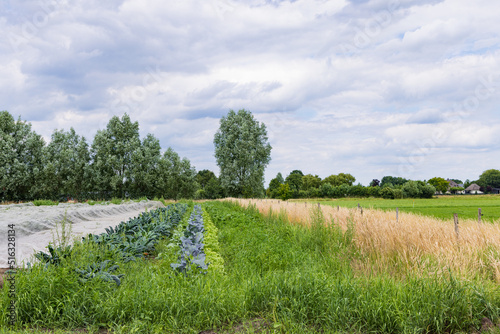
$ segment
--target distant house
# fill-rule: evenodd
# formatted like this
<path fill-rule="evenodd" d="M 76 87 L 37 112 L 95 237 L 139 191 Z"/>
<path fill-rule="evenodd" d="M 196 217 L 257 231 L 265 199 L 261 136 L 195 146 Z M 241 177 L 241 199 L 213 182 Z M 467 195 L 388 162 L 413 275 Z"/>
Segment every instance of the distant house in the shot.
<path fill-rule="evenodd" d="M 480 186 L 474 183 L 465 189 L 465 192 L 468 194 L 483 194 L 482 190 L 481 192 L 480 190 Z"/>
<path fill-rule="evenodd" d="M 492 193 L 495 194 L 500 194 L 500 188 L 492 188 Z"/>
<path fill-rule="evenodd" d="M 447 192 L 445 193 L 450 194 L 451 194 L 451 188 L 464 188 L 464 186 L 463 184 L 459 184 L 452 180 L 448 179 L 446 180 L 449 182 L 449 186 Z M 465 190 L 461 190 L 463 191 L 457 191 L 456 194 L 465 194 Z"/>

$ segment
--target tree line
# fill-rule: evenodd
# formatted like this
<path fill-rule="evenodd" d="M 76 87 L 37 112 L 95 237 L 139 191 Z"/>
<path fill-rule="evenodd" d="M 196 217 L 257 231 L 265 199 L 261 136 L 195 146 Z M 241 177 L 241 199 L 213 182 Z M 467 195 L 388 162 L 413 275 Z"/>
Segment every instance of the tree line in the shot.
<path fill-rule="evenodd" d="M 98 130 L 91 143 L 72 128 L 68 131 L 55 129 L 48 144 L 32 129 L 31 124 L 20 119 L 16 121 L 8 111 L 0 111 L 0 201 L 15 201 L 39 199 L 65 200 L 71 197 L 78 200 L 95 199 L 157 197 L 176 199 L 184 198 L 213 199 L 230 196 L 235 197 L 310 198 L 322 197 L 337 198 L 349 196 L 353 197 L 414 198 L 429 198 L 448 187 L 449 181 L 439 178 L 434 178 L 427 181 L 416 181 L 398 177 L 386 176 L 380 181 L 376 178 L 367 187 L 355 182 L 355 177 L 347 173 L 334 174 L 322 179 L 318 175 L 304 174 L 299 170 L 294 170 L 285 179 L 280 172 L 270 181 L 268 189 L 264 188 L 264 171 L 270 161 L 271 145 L 269 144 L 265 124 L 257 122 L 249 111 L 242 109 L 237 112 L 230 110 L 227 115 L 220 119 L 220 126 L 214 137 L 215 156 L 219 171 L 219 178 L 210 170 L 196 171 L 187 158 L 182 158 L 170 147 L 163 153 L 158 139 L 150 133 L 141 139 L 139 133 L 139 122 L 133 122 L 126 113 L 122 117 L 112 116 L 105 129 Z M 476 182 L 484 193 L 500 187 L 500 170 L 486 170 L 475 182 L 466 181 L 465 186 Z M 458 185 L 463 183 L 459 180 L 454 180 Z"/>
<path fill-rule="evenodd" d="M 369 186 L 364 186 L 359 183 L 355 185 L 356 178 L 350 174 L 344 173 L 334 174 L 322 179 L 317 175 L 308 174 L 304 175 L 302 171 L 298 170 L 293 170 L 285 179 L 280 172 L 270 181 L 269 186 L 266 191 L 266 195 L 271 198 L 279 198 L 285 200 L 292 198 L 331 198 L 354 197 L 379 197 L 387 199 L 418 198 L 431 198 L 435 195 L 436 191 L 446 192 L 447 191 L 454 192 L 462 190 L 465 188 L 449 188 L 450 182 L 438 176 L 427 181 L 411 180 L 400 177 L 388 176 L 384 176 L 381 180 L 375 179 L 371 181 Z M 473 183 L 478 184 L 483 192 L 489 193 L 495 188 L 500 188 L 500 170 L 491 169 L 482 173 L 479 179 L 475 181 L 466 180 L 465 187 Z M 459 184 L 464 184 L 459 180 L 452 180 Z"/>
<path fill-rule="evenodd" d="M 52 133 L 50 142 L 46 144 L 43 138 L 32 129 L 31 124 L 20 119 L 16 120 L 6 111 L 1 111 L 0 116 L 0 200 L 5 201 L 14 201 L 38 199 L 64 200 L 70 198 L 81 200 L 92 199 L 109 199 L 113 197 L 126 198 L 154 197 L 177 198 L 192 198 L 198 188 L 196 171 L 188 159 L 180 157 L 173 149 L 169 148 L 162 154 L 159 140 L 151 134 L 141 139 L 139 135 L 139 122 L 133 122 L 126 113 L 121 119 L 116 116 L 111 118 L 105 129 L 99 130 L 90 144 L 72 128 L 68 131 L 56 130 Z"/>
<path fill-rule="evenodd" d="M 187 158 L 182 158 L 170 147 L 163 154 L 159 140 L 150 133 L 141 139 L 139 133 L 139 122 L 133 122 L 126 113 L 120 118 L 113 115 L 105 128 L 97 132 L 90 144 L 85 137 L 77 134 L 73 128 L 68 131 L 54 129 L 49 144 L 33 130 L 31 124 L 20 119 L 16 121 L 8 111 L 0 111 L 0 201 L 20 201 L 38 199 L 47 199 L 63 201 L 71 198 L 79 200 L 96 199 L 156 197 L 174 199 L 186 198 L 211 199 L 229 196 L 264 197 L 264 170 L 270 160 L 271 147 L 268 142 L 265 124 L 256 121 L 250 112 L 243 109 L 236 112 L 231 110 L 220 121 L 220 127 L 214 137 L 215 155 L 220 171 L 219 178 L 210 170 L 196 171 Z"/>

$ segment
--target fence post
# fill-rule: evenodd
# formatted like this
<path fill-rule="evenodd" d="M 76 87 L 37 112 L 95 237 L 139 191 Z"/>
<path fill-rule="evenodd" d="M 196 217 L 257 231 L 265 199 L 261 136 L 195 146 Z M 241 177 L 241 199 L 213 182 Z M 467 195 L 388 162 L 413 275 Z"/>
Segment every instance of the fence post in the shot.
<path fill-rule="evenodd" d="M 318 201 L 318 209 L 320 209 L 320 203 Z"/>
<path fill-rule="evenodd" d="M 396 211 L 396 222 L 398 222 L 398 218 L 399 210 L 397 206 Z"/>
<path fill-rule="evenodd" d="M 337 211 L 339 211 L 339 206 L 337 206 Z"/>
<path fill-rule="evenodd" d="M 456 213 L 454 213 L 454 223 L 455 229 L 457 240 L 459 239 L 459 229 L 458 214 Z"/>
<path fill-rule="evenodd" d="M 361 206 L 360 211 L 361 215 L 363 215 L 363 208 Z"/>
<path fill-rule="evenodd" d="M 478 210 L 478 223 L 482 223 L 481 222 L 482 211 L 480 207 Z"/>

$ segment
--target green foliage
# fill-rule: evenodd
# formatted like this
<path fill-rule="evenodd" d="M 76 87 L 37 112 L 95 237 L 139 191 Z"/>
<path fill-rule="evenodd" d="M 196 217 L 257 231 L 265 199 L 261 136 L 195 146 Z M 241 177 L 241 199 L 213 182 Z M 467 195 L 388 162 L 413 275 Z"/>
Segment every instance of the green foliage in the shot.
<path fill-rule="evenodd" d="M 267 190 L 266 195 L 269 197 L 274 198 L 278 198 L 279 196 L 278 191 L 279 193 L 280 185 L 284 184 L 284 180 L 281 173 L 278 173 L 277 176 L 270 181 L 269 187 Z"/>
<path fill-rule="evenodd" d="M 307 174 L 302 177 L 302 189 L 307 190 L 313 189 L 315 188 L 319 188 L 321 184 L 321 178 L 317 175 Z"/>
<path fill-rule="evenodd" d="M 285 184 L 286 182 L 289 186 L 291 191 L 295 193 L 299 193 L 297 192 L 302 189 L 302 183 L 303 185 L 302 177 L 303 176 L 298 173 L 289 174 L 285 180 Z"/>
<path fill-rule="evenodd" d="M 158 180 L 159 187 L 166 198 L 176 199 L 189 198 L 193 198 L 196 192 L 198 185 L 196 181 L 196 170 L 191 166 L 190 161 L 186 158 L 181 159 L 177 153 L 172 148 L 168 148 L 160 161 L 158 171 Z"/>
<path fill-rule="evenodd" d="M 383 188 L 390 184 L 393 186 L 401 186 L 410 180 L 400 177 L 386 176 L 384 176 L 381 181 L 380 186 L 381 187 Z"/>
<path fill-rule="evenodd" d="M 280 185 L 278 190 L 277 193 L 278 197 L 285 201 L 292 197 L 292 192 L 288 183 L 286 183 Z"/>
<path fill-rule="evenodd" d="M 206 262 L 208 265 L 208 271 L 211 272 L 216 271 L 220 273 L 224 273 L 224 260 L 220 253 L 221 249 L 218 239 L 218 230 L 207 212 L 203 208 L 203 218 L 205 230 L 204 233 L 204 252 L 206 255 Z"/>
<path fill-rule="evenodd" d="M 490 169 L 485 171 L 481 174 L 479 179 L 476 183 L 481 186 L 485 188 L 489 186 L 492 187 L 496 188 L 500 188 L 500 170 L 494 169 Z"/>
<path fill-rule="evenodd" d="M 199 184 L 201 188 L 197 190 L 196 196 L 195 197 L 199 199 L 215 199 L 223 197 L 223 191 L 221 186 L 219 180 L 212 171 L 206 170 L 201 170 L 196 175 L 196 180 L 198 184 Z"/>
<path fill-rule="evenodd" d="M 427 181 L 429 184 L 435 187 L 437 191 L 444 193 L 448 190 L 449 185 L 449 181 L 447 181 L 443 178 L 439 177 L 434 177 Z"/>
<path fill-rule="evenodd" d="M 294 170 L 289 174 L 291 175 L 296 174 L 302 176 L 304 176 L 303 172 L 300 170 Z"/>
<path fill-rule="evenodd" d="M 54 248 L 51 244 L 47 245 L 48 253 L 40 251 L 35 254 L 35 258 L 44 263 L 48 265 L 59 265 L 62 259 L 66 258 L 71 256 L 71 246 L 60 247 Z"/>
<path fill-rule="evenodd" d="M 78 268 L 74 270 L 80 275 L 79 279 L 83 284 L 92 279 L 100 279 L 106 282 L 114 282 L 119 287 L 121 283 L 120 277 L 121 278 L 125 275 L 123 274 L 117 275 L 111 274 L 119 268 L 118 264 L 109 266 L 111 260 L 106 260 L 101 262 L 92 264 L 82 269 Z"/>
<path fill-rule="evenodd" d="M 196 175 L 196 180 L 202 189 L 206 189 L 205 188 L 209 181 L 213 179 L 217 179 L 217 178 L 213 172 L 209 170 L 205 169 L 206 170 L 200 170 Z"/>
<path fill-rule="evenodd" d="M 89 182 L 88 168 L 90 160 L 88 145 L 85 138 L 76 134 L 75 130 L 72 127 L 68 133 L 62 130 L 55 130 L 52 135 L 50 143 L 44 148 L 43 152 L 44 166 L 40 192 L 47 198 L 52 198 L 60 200 L 65 200 L 70 197 L 75 198 L 80 198 L 85 191 L 85 187 Z"/>
<path fill-rule="evenodd" d="M 342 173 L 337 174 L 339 175 L 331 175 L 323 179 L 322 183 L 328 183 L 335 187 L 340 186 L 344 184 L 350 186 L 355 182 L 355 177 L 350 174 Z"/>
<path fill-rule="evenodd" d="M 43 197 L 42 188 L 40 184 L 43 177 L 43 150 L 45 143 L 42 137 L 31 130 L 31 124 L 23 121 L 19 118 L 17 121 L 5 110 L 0 113 L 0 199 L 5 200 L 24 200 Z"/>
<path fill-rule="evenodd" d="M 230 196 L 259 197 L 263 195 L 264 186 L 263 185 L 265 167 L 269 164 L 270 160 L 271 145 L 268 142 L 266 127 L 254 119 L 253 115 L 248 111 L 242 109 L 236 113 L 231 109 L 226 116 L 221 118 L 220 122 L 220 126 L 214 137 L 215 153 L 216 160 L 220 170 L 220 179 L 221 185 Z"/>
<path fill-rule="evenodd" d="M 49 200 L 34 200 L 33 203 L 36 206 L 54 206 L 59 204 L 58 202 Z"/>
<path fill-rule="evenodd" d="M 113 204 L 118 205 L 122 203 L 122 199 L 113 197 L 110 202 Z"/>
<path fill-rule="evenodd" d="M 134 152 L 140 149 L 141 144 L 139 136 L 139 126 L 138 122 L 132 122 L 128 115 L 124 114 L 121 119 L 116 116 L 112 117 L 107 125 L 106 129 L 99 130 L 95 136 L 91 148 L 91 157 L 92 163 L 90 167 L 92 178 L 93 191 L 98 192 L 105 196 L 109 194 L 122 198 L 124 197 L 132 177 L 132 165 Z"/>
<path fill-rule="evenodd" d="M 405 197 L 415 198 L 419 198 L 420 197 L 422 193 L 420 189 L 419 184 L 415 181 L 409 181 L 405 183 L 401 189 Z"/>
<path fill-rule="evenodd" d="M 464 188 L 462 187 L 452 187 L 451 189 L 450 187 L 450 192 L 453 194 L 455 194 L 464 190 Z"/>

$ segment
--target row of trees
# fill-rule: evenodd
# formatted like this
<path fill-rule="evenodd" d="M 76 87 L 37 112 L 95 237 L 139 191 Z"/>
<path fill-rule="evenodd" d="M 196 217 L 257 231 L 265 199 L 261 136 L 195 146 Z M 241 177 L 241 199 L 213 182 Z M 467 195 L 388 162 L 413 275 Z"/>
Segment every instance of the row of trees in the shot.
<path fill-rule="evenodd" d="M 31 124 L 20 119 L 16 120 L 6 111 L 0 112 L 0 200 L 26 200 L 40 198 L 60 200 L 70 197 L 80 199 L 105 199 L 113 197 L 124 197 L 206 198 L 211 199 L 229 196 L 264 197 L 264 171 L 270 160 L 271 147 L 268 141 L 265 125 L 256 121 L 250 112 L 243 109 L 236 112 L 232 110 L 220 120 L 220 127 L 214 137 L 215 155 L 220 171 L 219 179 L 212 171 L 204 170 L 197 172 L 188 159 L 181 157 L 170 147 L 162 155 L 159 140 L 151 134 L 141 139 L 139 135 L 139 123 L 131 121 L 127 113 L 120 118 L 113 116 L 104 130 L 99 130 L 90 144 L 72 128 L 68 131 L 54 130 L 50 143 L 46 144 L 42 137 L 32 130 Z"/>
<path fill-rule="evenodd" d="M 320 197 L 339 198 L 348 196 L 353 197 L 379 197 L 391 199 L 406 198 L 431 198 L 437 191 L 444 192 L 450 191 L 451 193 L 463 190 L 471 184 L 475 183 L 478 184 L 483 192 L 490 192 L 495 188 L 500 188 L 500 171 L 495 169 L 491 169 L 483 172 L 477 181 L 470 181 L 468 180 L 464 183 L 460 180 L 455 179 L 451 180 L 445 180 L 444 178 L 436 177 L 426 181 L 419 181 L 409 180 L 401 177 L 385 176 L 381 180 L 375 179 L 371 181 L 369 186 L 365 187 L 360 184 L 354 185 L 355 179 L 351 174 L 341 173 L 337 175 L 331 175 L 323 179 L 316 175 L 309 174 L 305 175 L 299 170 L 293 170 L 285 179 L 280 172 L 272 179 L 266 192 L 267 197 L 284 199 L 293 198 L 313 198 Z M 459 185 L 464 185 L 464 187 L 450 187 L 450 181 L 453 181 Z"/>
<path fill-rule="evenodd" d="M 354 185 L 355 177 L 350 174 L 342 173 L 335 175 L 331 175 L 323 179 L 316 175 L 309 174 L 305 175 L 299 170 L 294 170 L 284 179 L 281 173 L 278 173 L 276 177 L 270 181 L 269 187 L 266 192 L 267 196 L 273 198 L 280 198 L 285 200 L 289 198 L 315 198 L 319 197 L 338 198 L 349 196 L 352 197 L 381 197 L 390 199 L 410 197 L 413 198 L 429 198 L 433 196 L 436 190 L 432 185 L 422 181 L 415 181 L 389 176 L 384 177 L 381 182 L 378 180 L 373 180 L 369 186 L 365 187 L 360 184 Z"/>
<path fill-rule="evenodd" d="M 30 123 L 14 119 L 8 112 L 4 111 L 0 113 L 0 200 L 23 200 L 41 198 L 56 200 L 71 197 L 80 199 L 95 198 L 156 196 L 170 198 L 192 198 L 198 188 L 195 169 L 186 158 L 181 159 L 175 151 L 169 148 L 162 155 L 159 140 L 150 134 L 141 140 L 138 122 L 132 122 L 126 113 L 122 118 L 112 117 L 105 129 L 98 131 L 90 146 L 83 136 L 78 135 L 72 127 L 69 131 L 55 130 L 48 146 L 42 137 L 32 130 Z"/>

